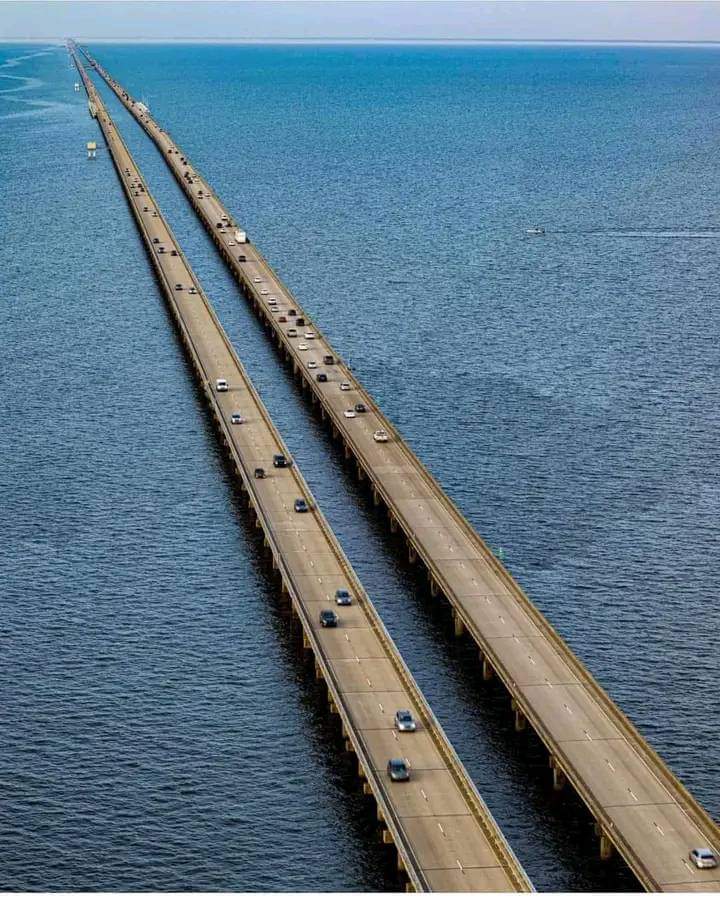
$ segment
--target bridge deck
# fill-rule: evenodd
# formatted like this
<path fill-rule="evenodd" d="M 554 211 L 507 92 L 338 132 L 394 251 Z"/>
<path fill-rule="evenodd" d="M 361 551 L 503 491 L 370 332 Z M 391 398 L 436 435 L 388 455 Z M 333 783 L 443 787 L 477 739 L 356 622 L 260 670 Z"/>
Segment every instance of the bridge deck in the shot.
<path fill-rule="evenodd" d="M 73 54 L 147 250 L 223 440 L 261 526 L 304 633 L 306 646 L 314 651 L 317 672 L 327 683 L 330 703 L 342 718 L 344 730 L 359 760 L 360 770 L 375 796 L 385 831 L 391 836 L 413 887 L 417 890 L 450 891 L 529 891 L 531 886 L 399 654 L 296 466 L 273 469 L 273 453 L 289 454 L 207 299 L 78 57 Z M 384 769 L 390 757 L 406 758 L 412 772 L 408 783 L 391 783 Z M 398 708 L 411 709 L 420 725 L 416 733 L 397 733 L 392 720 Z M 335 608 L 340 618 L 337 629 L 323 629 L 318 620 L 322 608 Z M 355 599 L 351 607 L 336 608 L 333 597 L 337 588 L 348 588 Z M 313 504 L 311 513 L 297 514 L 292 505 L 299 496 Z M 242 413 L 245 423 L 233 426 L 229 418 L 235 410 Z M 229 391 L 219 393 L 214 385 L 219 378 L 227 379 Z M 263 467 L 269 476 L 261 480 L 252 476 L 256 467 Z"/>
<path fill-rule="evenodd" d="M 598 684 L 458 510 L 345 365 L 324 366 L 324 354 L 338 355 L 253 244 L 237 246 L 231 224 L 223 235 L 216 225 L 231 215 L 181 149 L 148 112 L 139 110 L 133 98 L 88 55 L 90 61 L 157 146 L 258 314 L 268 322 L 282 350 L 308 387 L 308 396 L 318 403 L 372 485 L 377 499 L 386 505 L 393 525 L 402 527 L 412 552 L 426 564 L 433 590 L 441 590 L 454 608 L 458 630 L 466 629 L 476 642 L 487 665 L 501 678 L 513 699 L 521 724 L 524 715 L 545 743 L 559 778 L 567 777 L 597 820 L 605 850 L 613 843 L 647 890 L 720 890 L 717 870 L 697 870 L 688 860 L 688 850 L 699 845 L 720 849 L 720 830 Z M 295 338 L 287 333 L 293 325 L 286 313 L 292 308 L 306 319 Z M 349 420 L 342 413 L 360 400 L 369 411 Z M 389 443 L 375 443 L 372 432 L 381 427 L 389 433 Z M 316 372 L 327 373 L 327 383 L 316 382 Z M 338 389 L 343 380 L 351 384 L 349 393 Z M 314 331 L 314 338 L 304 338 L 306 329 Z M 267 300 L 274 296 L 279 301 L 274 308 Z"/>

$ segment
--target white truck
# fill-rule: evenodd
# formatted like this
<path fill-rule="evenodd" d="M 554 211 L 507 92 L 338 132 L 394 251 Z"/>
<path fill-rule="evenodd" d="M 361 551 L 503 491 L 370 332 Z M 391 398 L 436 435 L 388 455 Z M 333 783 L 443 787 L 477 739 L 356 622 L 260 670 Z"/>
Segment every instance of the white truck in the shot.
<path fill-rule="evenodd" d="M 235 230 L 234 234 L 236 242 L 240 244 L 248 243 L 247 235 L 245 231 Z"/>

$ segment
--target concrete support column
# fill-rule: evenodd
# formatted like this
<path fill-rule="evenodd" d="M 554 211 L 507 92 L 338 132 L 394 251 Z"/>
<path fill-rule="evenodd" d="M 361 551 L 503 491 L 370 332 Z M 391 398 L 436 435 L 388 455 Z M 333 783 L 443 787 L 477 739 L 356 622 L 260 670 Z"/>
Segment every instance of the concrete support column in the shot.
<path fill-rule="evenodd" d="M 357 464 L 357 476 L 359 481 L 363 481 L 365 477 L 364 471 L 363 470 L 359 462 Z"/>
<path fill-rule="evenodd" d="M 383 829 L 382 836 L 382 840 L 384 844 L 388 844 L 392 845 L 394 842 L 392 835 L 389 830 Z"/>
<path fill-rule="evenodd" d="M 564 772 L 554 757 L 551 757 L 551 766 L 553 770 L 553 789 L 558 792 L 562 790 L 566 783 L 566 777 Z"/>
<path fill-rule="evenodd" d="M 321 668 L 317 661 L 315 663 L 315 679 L 319 681 L 325 679 Z"/>
<path fill-rule="evenodd" d="M 408 543 L 408 559 L 410 564 L 415 564 L 417 560 L 417 553 L 414 547 L 411 543 Z"/>
<path fill-rule="evenodd" d="M 346 442 L 344 445 L 344 456 L 346 460 L 350 458 L 351 456 L 351 450 L 348 444 Z"/>
<path fill-rule="evenodd" d="M 379 506 L 380 502 L 380 497 L 378 492 L 376 488 L 373 487 L 373 493 L 372 491 L 373 498 L 373 502 L 376 507 Z"/>
<path fill-rule="evenodd" d="M 600 857 L 602 861 L 606 861 L 610 859 L 613 853 L 613 844 L 603 829 L 601 829 L 600 838 Z"/>
<path fill-rule="evenodd" d="M 523 712 L 518 707 L 515 710 L 515 724 L 514 724 L 516 732 L 521 732 L 525 730 L 527 724 L 527 720 Z"/>
<path fill-rule="evenodd" d="M 456 611 L 453 612 L 454 626 L 454 634 L 456 638 L 461 637 L 465 631 L 465 627 L 463 622 L 461 618 Z"/>
<path fill-rule="evenodd" d="M 307 650 L 311 650 L 311 644 L 309 639 L 306 633 L 303 630 L 303 648 Z"/>
<path fill-rule="evenodd" d="M 431 597 L 433 598 L 437 597 L 439 592 L 439 588 L 436 582 L 433 577 L 429 573 L 430 591 Z"/>
<path fill-rule="evenodd" d="M 488 681 L 492 679 L 494 672 L 491 664 L 484 654 L 482 657 L 482 675 L 483 681 Z"/>
<path fill-rule="evenodd" d="M 391 533 L 396 533 L 398 529 L 398 524 L 397 520 L 391 512 L 388 512 L 389 516 L 389 524 Z"/>

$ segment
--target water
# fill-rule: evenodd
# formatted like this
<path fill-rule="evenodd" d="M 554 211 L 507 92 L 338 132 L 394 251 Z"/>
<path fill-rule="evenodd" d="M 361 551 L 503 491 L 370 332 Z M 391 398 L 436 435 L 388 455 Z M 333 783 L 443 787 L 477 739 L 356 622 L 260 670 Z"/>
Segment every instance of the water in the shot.
<path fill-rule="evenodd" d="M 715 50 L 614 48 L 202 47 L 97 45 L 90 50 L 169 127 L 480 532 L 504 553 L 512 571 L 585 662 L 712 814 L 720 814 L 714 781 L 718 610 L 712 594 L 717 563 L 717 315 L 714 256 L 717 123 L 712 115 L 720 58 Z M 96 136 L 62 51 L 53 51 L 1 72 L 40 80 L 21 95 L 47 106 L 0 101 L 0 161 L 8 183 L 20 183 L 22 212 L 48 222 L 43 266 L 20 244 L 22 216 L 8 223 L 13 252 L 5 263 L 2 459 L 4 610 L 3 684 L 11 695 L 0 764 L 12 801 L 0 814 L 5 888 L 392 889 L 392 877 L 347 770 L 336 773 L 326 717 L 305 674 L 231 487 L 106 158 L 84 161 L 83 143 Z M 110 108 L 324 509 L 431 703 L 537 887 L 545 889 L 633 889 L 623 866 L 597 864 L 590 822 L 577 801 L 551 796 L 544 753 L 531 737 L 515 737 L 503 692 L 478 684 L 472 648 L 450 638 L 448 621 L 404 562 L 317 421 L 311 417 L 148 140 L 113 100 Z M 536 222 L 548 230 L 543 238 L 524 234 Z M 29 51 L 4 46 L 0 61 Z M 100 252 L 103 233 L 111 235 L 113 253 Z M 331 845 L 333 866 L 317 863 Z"/>

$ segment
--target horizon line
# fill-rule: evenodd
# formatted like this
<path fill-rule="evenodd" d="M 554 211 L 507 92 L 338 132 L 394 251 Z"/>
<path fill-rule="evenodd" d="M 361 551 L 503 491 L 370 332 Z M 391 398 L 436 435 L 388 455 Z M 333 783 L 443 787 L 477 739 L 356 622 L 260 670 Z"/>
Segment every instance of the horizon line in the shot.
<path fill-rule="evenodd" d="M 593 39 L 589 38 L 437 38 L 343 37 L 218 37 L 204 37 L 200 38 L 182 37 L 157 38 L 151 37 L 87 37 L 72 38 L 68 36 L 26 37 L 0 37 L 0 44 L 24 43 L 42 43 L 65 44 L 68 39 L 84 42 L 92 42 L 114 44 L 132 43 L 143 44 L 241 44 L 284 45 L 288 44 L 357 45 L 373 44 L 394 45 L 400 44 L 427 45 L 556 45 L 691 47 L 716 47 L 720 45 L 720 40 Z"/>

